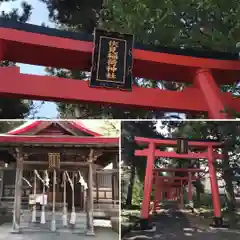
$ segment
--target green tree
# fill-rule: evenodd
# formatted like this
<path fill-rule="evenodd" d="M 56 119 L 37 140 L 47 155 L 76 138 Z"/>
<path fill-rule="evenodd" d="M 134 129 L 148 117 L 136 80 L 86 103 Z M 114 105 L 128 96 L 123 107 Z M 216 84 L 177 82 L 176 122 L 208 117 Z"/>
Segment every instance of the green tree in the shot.
<path fill-rule="evenodd" d="M 29 115 L 30 111 L 34 109 L 34 105 L 32 101 L 25 100 L 19 99 L 12 99 L 0 97 L 0 119 L 17 119 L 15 118 L 21 119 Z M 19 9 L 12 9 L 8 14 L 4 11 L 1 12 L 1 17 L 7 19 L 15 20 L 21 22 L 26 22 L 29 18 L 30 17 L 32 8 L 31 7 L 28 3 L 24 2 L 22 2 L 22 13 L 20 13 Z M 0 63 L 0 67 L 5 66 L 15 66 L 15 63 L 7 61 L 3 61 L 1 62 Z M 1 2 L 0 0 L 0 5 L 4 2 L 9 2 L 12 0 L 2 0 Z"/>
<path fill-rule="evenodd" d="M 18 127 L 24 123 L 24 121 L 0 121 L 0 133 L 6 133 L 11 130 L 17 127 Z"/>
<path fill-rule="evenodd" d="M 94 27 L 100 27 L 105 29 L 127 33 L 133 33 L 137 42 L 146 44 L 156 48 L 160 46 L 164 46 L 182 48 L 191 48 L 205 50 L 213 50 L 237 52 L 236 45 L 239 40 L 240 8 L 238 2 L 234 0 L 225 1 L 223 0 L 188 0 L 184 1 L 178 0 L 165 0 L 161 1 L 145 0 L 120 0 L 90 1 L 64 0 L 60 1 L 46 0 L 40 0 L 48 6 L 50 19 L 56 22 L 60 28 L 72 31 L 84 31 L 92 34 Z M 160 111 L 150 111 L 139 109 L 132 110 L 127 108 L 121 108 L 98 104 L 71 104 L 59 103 L 58 109 L 62 118 L 74 117 L 81 118 L 152 118 L 161 118 L 164 114 Z M 133 83 L 142 87 L 163 88 L 174 90 L 183 88 L 185 84 L 179 84 L 171 82 L 167 82 L 162 79 L 158 81 L 151 81 L 136 78 Z M 71 78 L 78 79 L 82 79 L 86 78 L 86 74 L 78 71 L 73 71 L 62 70 L 55 71 L 54 75 L 66 75 Z M 239 92 L 236 86 L 224 86 L 223 91 L 235 91 Z M 196 117 L 192 115 L 186 117 Z"/>

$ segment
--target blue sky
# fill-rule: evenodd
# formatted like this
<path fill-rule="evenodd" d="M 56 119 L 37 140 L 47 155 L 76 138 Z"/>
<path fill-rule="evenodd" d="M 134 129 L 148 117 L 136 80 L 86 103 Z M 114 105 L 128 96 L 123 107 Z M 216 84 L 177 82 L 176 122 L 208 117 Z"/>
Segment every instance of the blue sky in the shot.
<path fill-rule="evenodd" d="M 38 0 L 28 0 L 27 2 L 31 4 L 33 8 L 32 15 L 29 22 L 33 24 L 40 25 L 44 22 L 45 23 L 50 27 L 54 27 L 53 23 L 49 22 L 48 17 L 48 11 L 45 5 Z M 56 104 L 51 102 L 44 102 L 44 103 L 39 110 L 35 117 L 48 118 L 57 118 L 58 113 L 57 111 Z M 45 67 L 23 64 L 18 64 L 20 67 L 22 73 L 27 73 L 39 75 L 45 75 L 44 68 Z M 22 0 L 15 0 L 17 1 L 4 3 L 0 5 L 0 11 L 4 11 L 8 12 L 9 11 L 13 8 L 19 8 L 21 4 Z M 36 101 L 35 102 L 36 105 L 40 105 L 40 102 Z"/>

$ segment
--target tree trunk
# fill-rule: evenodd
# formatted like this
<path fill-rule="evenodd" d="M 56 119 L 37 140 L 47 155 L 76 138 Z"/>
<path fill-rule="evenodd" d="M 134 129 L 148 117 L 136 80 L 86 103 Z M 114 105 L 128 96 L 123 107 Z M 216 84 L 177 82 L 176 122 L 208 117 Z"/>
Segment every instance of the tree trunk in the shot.
<path fill-rule="evenodd" d="M 229 216 L 231 218 L 235 218 L 235 210 L 236 202 L 233 185 L 232 180 L 232 172 L 230 168 L 227 143 L 225 148 L 224 146 L 223 153 L 223 178 L 225 182 L 225 186 L 226 200 Z"/>
<path fill-rule="evenodd" d="M 195 186 L 196 192 L 196 200 L 195 204 L 196 208 L 200 207 L 201 205 L 201 192 L 202 194 L 201 182 L 200 180 L 196 180 Z"/>
<path fill-rule="evenodd" d="M 126 207 L 128 208 L 132 206 L 132 202 L 133 188 L 135 178 L 136 170 L 135 172 L 135 167 L 133 166 L 131 167 L 130 178 L 130 182 L 129 182 L 127 195 L 126 202 Z"/>

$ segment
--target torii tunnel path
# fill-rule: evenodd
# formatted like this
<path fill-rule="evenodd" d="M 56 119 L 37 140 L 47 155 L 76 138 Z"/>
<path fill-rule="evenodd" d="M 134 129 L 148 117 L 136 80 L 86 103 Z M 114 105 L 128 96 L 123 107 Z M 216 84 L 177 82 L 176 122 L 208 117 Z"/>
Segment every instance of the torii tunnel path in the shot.
<path fill-rule="evenodd" d="M 164 204 L 164 211 L 154 216 L 151 216 L 151 220 L 154 224 L 156 226 L 154 230 L 150 231 L 132 231 L 123 238 L 125 240 L 145 240 L 149 239 L 158 240 L 182 240 L 186 239 L 209 240 L 235 240 L 240 239 L 240 230 L 213 230 L 206 226 L 202 226 L 200 218 L 192 217 L 192 218 L 186 213 L 178 209 L 177 205 L 172 203 Z"/>

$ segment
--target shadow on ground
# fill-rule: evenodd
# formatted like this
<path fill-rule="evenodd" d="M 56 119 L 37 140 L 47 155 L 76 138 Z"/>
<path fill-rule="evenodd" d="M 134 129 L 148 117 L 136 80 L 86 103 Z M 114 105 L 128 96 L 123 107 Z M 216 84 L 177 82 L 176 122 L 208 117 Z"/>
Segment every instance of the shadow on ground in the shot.
<path fill-rule="evenodd" d="M 131 240 L 144 240 L 148 239 L 171 240 L 193 239 L 216 240 L 234 240 L 240 239 L 240 231 L 220 230 L 213 230 L 208 227 L 201 226 L 200 222 L 197 222 L 190 218 L 184 213 L 179 210 L 176 205 L 164 205 L 165 211 L 151 217 L 150 221 L 155 225 L 154 229 L 150 231 L 132 231 L 125 235 L 122 239 Z"/>

